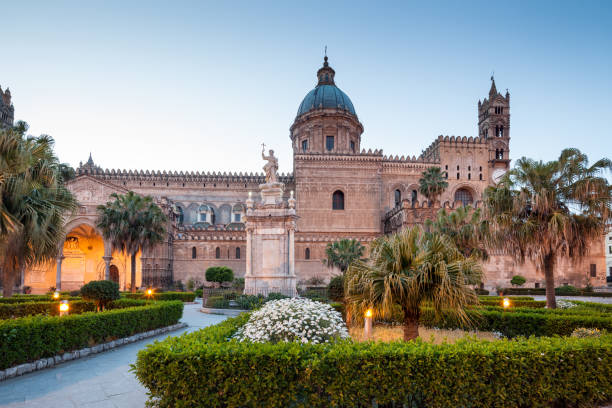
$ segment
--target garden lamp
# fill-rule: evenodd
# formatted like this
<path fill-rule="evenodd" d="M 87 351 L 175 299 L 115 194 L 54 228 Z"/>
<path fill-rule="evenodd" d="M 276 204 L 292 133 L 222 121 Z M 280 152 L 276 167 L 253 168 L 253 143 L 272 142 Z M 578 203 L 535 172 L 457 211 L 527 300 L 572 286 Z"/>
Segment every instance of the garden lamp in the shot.
<path fill-rule="evenodd" d="M 504 308 L 505 309 L 509 308 L 511 305 L 510 299 L 508 298 L 504 298 L 502 303 Z"/>
<path fill-rule="evenodd" d="M 64 316 L 68 314 L 69 310 L 69 305 L 68 300 L 62 300 L 59 306 L 60 316 Z"/>
<path fill-rule="evenodd" d="M 60 298 L 60 293 L 57 291 L 55 291 L 52 296 L 54 300 L 56 300 Z"/>
<path fill-rule="evenodd" d="M 373 313 L 372 309 L 367 309 L 364 316 L 364 337 L 367 341 L 371 338 L 372 332 L 372 317 Z"/>

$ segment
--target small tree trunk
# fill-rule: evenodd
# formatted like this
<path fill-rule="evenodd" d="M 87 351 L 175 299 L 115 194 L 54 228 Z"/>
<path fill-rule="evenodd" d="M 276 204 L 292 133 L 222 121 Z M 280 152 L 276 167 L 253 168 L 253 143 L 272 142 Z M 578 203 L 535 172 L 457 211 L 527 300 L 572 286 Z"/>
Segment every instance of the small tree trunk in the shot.
<path fill-rule="evenodd" d="M 555 309 L 556 307 L 555 287 L 554 276 L 554 262 L 555 264 L 554 256 L 548 254 L 544 259 L 545 285 L 546 283 L 546 304 L 547 308 Z"/>
<path fill-rule="evenodd" d="M 13 295 L 14 277 L 13 271 L 6 267 L 6 263 L 2 271 L 3 280 L 2 278 L 3 288 L 3 297 L 10 297 Z"/>
<path fill-rule="evenodd" d="M 420 311 L 413 312 L 407 309 L 404 309 L 404 341 L 409 341 L 418 338 L 419 334 L 418 329 L 419 325 L 419 321 Z"/>
<path fill-rule="evenodd" d="M 131 254 L 131 292 L 134 293 L 136 292 L 136 253 Z"/>

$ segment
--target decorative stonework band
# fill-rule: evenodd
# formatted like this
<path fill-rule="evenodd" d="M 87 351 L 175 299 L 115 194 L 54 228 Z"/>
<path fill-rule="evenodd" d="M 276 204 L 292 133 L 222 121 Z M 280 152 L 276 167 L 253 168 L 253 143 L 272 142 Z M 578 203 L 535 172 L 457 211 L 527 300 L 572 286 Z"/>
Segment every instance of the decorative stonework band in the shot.
<path fill-rule="evenodd" d="M 53 357 L 40 359 L 33 362 L 23 364 L 8 368 L 4 370 L 0 370 L 0 381 L 25 374 L 31 372 L 53 367 L 54 366 L 69 361 L 74 360 L 113 349 L 120 346 L 129 344 L 134 342 L 165 333 L 183 328 L 188 326 L 185 322 L 145 332 L 136 334 L 132 336 L 100 344 L 94 346 L 57 355 Z"/>

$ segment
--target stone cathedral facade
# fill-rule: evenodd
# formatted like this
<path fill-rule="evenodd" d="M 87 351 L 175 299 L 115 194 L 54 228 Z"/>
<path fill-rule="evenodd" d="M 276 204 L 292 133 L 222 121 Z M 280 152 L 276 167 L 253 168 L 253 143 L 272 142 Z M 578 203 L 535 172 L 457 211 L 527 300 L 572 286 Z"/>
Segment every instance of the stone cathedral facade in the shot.
<path fill-rule="evenodd" d="M 289 134 L 293 150 L 293 173 L 279 175 L 285 201 L 295 198 L 294 267 L 298 284 L 314 277 L 329 279 L 335 272 L 322 263 L 327 243 L 344 238 L 355 238 L 367 246 L 375 238 L 407 226 L 421 223 L 440 209 L 428 207 L 427 201 L 418 191 L 418 181 L 423 171 L 431 167 L 440 167 L 450 184 L 441 197 L 440 205 L 449 209 L 464 204 L 479 205 L 486 187 L 497 182 L 510 167 L 510 93 L 498 93 L 493 77 L 488 95 L 477 104 L 478 135 L 474 137 L 439 136 L 419 155 L 384 155 L 381 150 L 365 150 L 361 148 L 363 126 L 349 97 L 336 84 L 335 72 L 325 56 L 324 64 L 317 72 L 317 83 L 300 104 Z M 237 276 L 244 276 L 247 262 L 246 239 L 248 227 L 245 223 L 249 193 L 256 193 L 265 181 L 263 174 L 237 173 L 115 170 L 105 170 L 95 164 L 91 156 L 77 168 L 77 177 L 68 184 L 80 203 L 79 211 L 67 220 L 65 245 L 55 264 L 40 266 L 25 272 L 25 283 L 38 293 L 58 284 L 64 289 L 77 288 L 89 280 L 100 279 L 107 273 L 124 288 L 129 287 L 129 260 L 124 255 L 113 253 L 96 228 L 96 205 L 107 203 L 110 194 L 130 191 L 153 196 L 169 216 L 167 240 L 164 244 L 142 254 L 138 259 L 136 285 L 166 286 L 175 281 L 193 279 L 204 282 L 205 271 L 209 266 L 223 265 L 231 267 Z M 508 286 L 512 275 L 521 274 L 528 279 L 526 286 L 543 286 L 544 277 L 531 264 L 517 265 L 508 257 L 497 253 L 486 265 L 486 287 Z M 592 250 L 591 257 L 579 265 L 561 265 L 557 284 L 569 283 L 584 287 L 588 279 L 593 286 L 605 285 L 605 260 L 602 247 Z"/>

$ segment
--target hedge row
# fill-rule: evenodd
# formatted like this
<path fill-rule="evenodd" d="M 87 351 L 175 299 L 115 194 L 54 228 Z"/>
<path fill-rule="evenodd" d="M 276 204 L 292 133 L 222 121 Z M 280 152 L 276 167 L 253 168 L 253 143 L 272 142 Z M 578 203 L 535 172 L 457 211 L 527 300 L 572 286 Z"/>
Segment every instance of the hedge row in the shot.
<path fill-rule="evenodd" d="M 604 315 L 596 314 L 540 313 L 533 313 L 533 309 L 509 312 L 501 310 L 491 310 L 487 308 L 474 308 L 467 311 L 471 321 L 471 325 L 463 324 L 453 317 L 448 315 L 441 317 L 436 317 L 432 308 L 421 308 L 420 324 L 427 327 L 435 327 L 451 329 L 459 328 L 468 330 L 475 329 L 482 331 L 500 332 L 505 336 L 510 338 L 518 336 L 569 336 L 575 328 L 596 328 L 612 332 L 612 317 Z"/>
<path fill-rule="evenodd" d="M 554 404 L 561 406 L 591 406 L 612 398 L 612 337 L 608 335 L 597 338 L 531 338 L 518 341 L 502 340 L 494 342 L 464 341 L 453 344 L 435 345 L 424 342 L 377 342 L 355 343 L 348 341 L 319 345 L 288 343 L 271 344 L 243 343 L 227 340 L 249 317 L 240 316 L 203 330 L 149 345 L 139 352 L 134 368 L 137 378 L 149 389 L 151 398 L 160 407 L 256 407 L 261 408 L 284 407 L 371 407 L 375 406 L 442 407 L 488 408 L 493 407 L 549 407 Z"/>
<path fill-rule="evenodd" d="M 18 318 L 22 317 L 42 314 L 43 315 L 55 316 L 59 315 L 59 301 L 45 301 L 43 302 L 27 302 L 0 304 L 0 319 Z M 96 310 L 96 306 L 94 302 L 81 300 L 75 300 L 69 302 L 70 307 L 69 314 L 79 314 Z M 119 299 L 108 304 L 106 308 L 110 310 L 124 308 L 128 307 L 143 306 L 147 303 L 145 300 L 129 299 Z"/>
<path fill-rule="evenodd" d="M 556 296 L 573 296 L 596 297 L 612 297 L 612 293 L 608 292 L 598 292 L 586 291 L 578 289 L 574 290 L 568 289 L 564 289 L 564 287 L 559 287 L 555 289 Z M 546 293 L 545 288 L 505 288 L 501 290 L 504 295 L 545 295 Z"/>
<path fill-rule="evenodd" d="M 166 292 L 154 293 L 150 296 L 146 295 L 146 293 L 139 293 L 122 293 L 122 297 L 133 299 L 142 299 L 161 300 L 165 301 L 176 300 L 180 300 L 184 302 L 194 302 L 196 295 L 194 292 Z"/>
<path fill-rule="evenodd" d="M 546 301 L 522 300 L 515 300 L 511 298 L 511 307 L 517 307 L 540 308 L 544 308 L 546 305 Z M 504 300 L 480 300 L 480 304 L 484 306 L 501 306 L 503 301 Z"/>
<path fill-rule="evenodd" d="M 55 299 L 50 295 L 21 295 L 19 296 L 15 296 L 4 298 L 0 298 L 0 304 L 26 303 L 27 302 L 37 302 L 52 301 L 67 300 L 71 301 L 82 300 L 82 297 L 61 296 L 59 300 Z"/>
<path fill-rule="evenodd" d="M 69 351 L 86 347 L 117 338 L 126 337 L 138 333 L 176 324 L 182 315 L 183 303 L 176 301 L 171 302 L 161 302 L 139 307 L 131 307 L 101 312 L 92 312 L 61 317 L 31 316 L 22 318 L 4 320 L 0 321 L 0 369 Z"/>
<path fill-rule="evenodd" d="M 534 298 L 530 296 L 478 296 L 479 301 L 500 301 L 506 298 L 508 298 L 513 301 L 534 301 Z"/>

